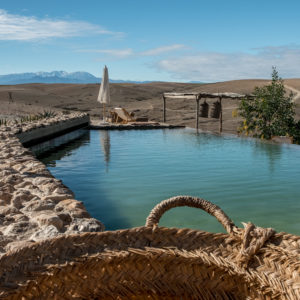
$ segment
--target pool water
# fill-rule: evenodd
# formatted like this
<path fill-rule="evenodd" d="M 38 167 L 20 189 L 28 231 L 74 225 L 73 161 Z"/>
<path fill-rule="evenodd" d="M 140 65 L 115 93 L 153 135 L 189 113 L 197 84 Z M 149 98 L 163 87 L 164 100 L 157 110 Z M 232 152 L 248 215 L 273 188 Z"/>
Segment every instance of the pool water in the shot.
<path fill-rule="evenodd" d="M 53 175 L 60 179 L 75 193 L 76 199 L 83 201 L 90 214 L 104 223 L 108 230 L 142 226 L 151 209 L 162 200 L 178 195 L 190 195 L 200 197 L 219 205 L 238 227 L 243 222 L 251 222 L 259 226 L 272 227 L 276 230 L 300 235 L 300 145 L 276 145 L 253 139 L 198 133 L 191 129 L 172 130 L 84 131 L 74 140 L 50 147 L 34 149 L 38 158 L 46 164 Z M 199 209 L 180 207 L 169 211 L 161 218 L 160 226 L 194 228 L 214 232 L 225 232 L 217 220 Z"/>

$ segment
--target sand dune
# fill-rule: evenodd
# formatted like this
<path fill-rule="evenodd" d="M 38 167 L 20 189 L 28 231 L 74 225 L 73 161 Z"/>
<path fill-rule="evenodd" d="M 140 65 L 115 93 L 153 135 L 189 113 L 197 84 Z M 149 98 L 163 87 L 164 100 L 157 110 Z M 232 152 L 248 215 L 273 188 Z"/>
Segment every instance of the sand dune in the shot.
<path fill-rule="evenodd" d="M 0 86 L 0 101 L 1 107 L 0 114 L 3 116 L 33 114 L 46 110 L 69 111 L 80 111 L 89 113 L 92 118 L 98 118 L 101 111 L 100 105 L 96 100 L 99 88 L 98 84 L 25 84 L 23 85 L 4 85 Z M 269 83 L 269 80 L 236 80 L 233 81 L 205 84 L 171 83 L 167 82 L 156 82 L 144 84 L 120 83 L 111 84 L 111 96 L 112 102 L 110 107 L 115 107 L 120 106 L 135 112 L 135 115 L 141 117 L 147 117 L 151 120 L 158 121 L 162 121 L 162 92 L 224 92 L 251 93 L 255 86 L 262 86 Z M 195 101 L 191 100 L 167 99 L 167 121 L 170 123 L 181 124 L 194 127 L 195 119 Z M 239 118 L 232 118 L 232 112 L 238 105 L 237 100 L 223 100 L 223 115 L 224 122 L 223 127 L 225 132 L 235 133 L 239 122 Z M 200 118 L 200 126 L 203 130 L 218 131 L 218 120 L 212 119 Z M 294 92 L 300 89 L 300 79 L 286 79 L 285 84 Z M 297 93 L 296 103 L 297 118 L 300 118 L 300 100 Z M 208 100 L 209 104 L 215 100 Z"/>

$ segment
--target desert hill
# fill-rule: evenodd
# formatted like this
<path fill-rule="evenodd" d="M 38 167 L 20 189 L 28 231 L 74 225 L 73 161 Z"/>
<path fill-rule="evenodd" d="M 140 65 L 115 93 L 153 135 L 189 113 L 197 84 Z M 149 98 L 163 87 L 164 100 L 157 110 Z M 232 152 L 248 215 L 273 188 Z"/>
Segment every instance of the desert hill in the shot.
<path fill-rule="evenodd" d="M 46 110 L 65 111 L 80 111 L 89 113 L 92 118 L 99 118 L 101 111 L 101 105 L 96 101 L 99 89 L 99 84 L 23 84 L 19 85 L 0 85 L 0 115 L 7 116 L 33 114 Z M 136 116 L 143 117 L 147 117 L 151 120 L 162 121 L 162 92 L 233 92 L 245 94 L 252 92 L 255 86 L 262 86 L 269 83 L 269 80 L 236 80 L 231 81 L 206 84 L 190 83 L 153 82 L 140 84 L 128 83 L 112 83 L 110 86 L 112 102 L 109 107 L 116 107 L 120 106 L 134 112 Z M 167 99 L 167 122 L 174 124 L 183 124 L 194 128 L 195 112 L 195 101 L 191 100 L 171 99 Z M 226 100 L 223 100 L 223 116 L 224 121 L 223 126 L 225 132 L 235 133 L 239 122 L 238 118 L 232 118 L 232 110 L 236 109 L 238 105 L 236 100 Z M 218 128 L 218 121 L 214 119 L 200 118 L 200 127 L 204 130 L 216 131 Z M 284 81 L 289 90 L 293 89 L 294 93 L 300 89 L 300 79 L 288 79 Z M 296 97 L 295 101 L 296 105 L 297 117 L 300 118 L 300 99 Z M 210 104 L 215 100 L 211 100 L 206 101 Z"/>

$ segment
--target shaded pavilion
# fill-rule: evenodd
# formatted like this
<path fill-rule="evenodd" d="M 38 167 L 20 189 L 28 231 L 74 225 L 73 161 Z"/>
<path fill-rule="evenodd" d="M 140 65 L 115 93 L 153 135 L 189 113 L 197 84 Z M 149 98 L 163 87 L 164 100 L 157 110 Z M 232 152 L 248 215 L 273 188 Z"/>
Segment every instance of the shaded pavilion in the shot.
<path fill-rule="evenodd" d="M 222 125 L 223 121 L 222 114 L 222 99 L 234 99 L 239 100 L 247 98 L 249 99 L 253 99 L 254 97 L 253 95 L 249 94 L 227 93 L 229 92 L 221 93 L 217 93 L 195 92 L 184 92 L 182 93 L 163 93 L 163 121 L 165 124 L 166 120 L 166 99 L 170 98 L 177 99 L 186 99 L 195 100 L 196 104 L 196 118 L 195 125 L 196 129 L 199 129 L 199 108 L 201 99 L 214 98 L 218 99 L 219 107 L 220 111 L 218 115 L 219 123 L 219 131 L 221 134 L 222 130 Z"/>

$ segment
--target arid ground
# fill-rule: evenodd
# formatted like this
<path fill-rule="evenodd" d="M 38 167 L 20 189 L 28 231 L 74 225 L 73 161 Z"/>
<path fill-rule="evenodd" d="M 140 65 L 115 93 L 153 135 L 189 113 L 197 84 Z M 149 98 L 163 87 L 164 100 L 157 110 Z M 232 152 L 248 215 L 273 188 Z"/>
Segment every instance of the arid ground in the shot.
<path fill-rule="evenodd" d="M 102 112 L 101 105 L 96 101 L 99 89 L 99 85 L 95 84 L 26 84 L 24 85 L 5 85 L 0 86 L 0 113 L 1 117 L 12 118 L 19 116 L 31 114 L 36 114 L 45 110 L 72 112 L 79 111 L 89 113 L 93 119 L 100 119 Z M 207 84 L 199 84 L 156 82 L 144 84 L 116 83 L 110 85 L 111 95 L 111 103 L 108 108 L 117 107 L 123 107 L 129 111 L 133 111 L 137 117 L 148 117 L 149 120 L 158 121 L 162 121 L 162 94 L 165 92 L 232 92 L 246 94 L 252 92 L 255 86 L 262 86 L 270 82 L 267 80 L 238 80 Z M 191 127 L 195 127 L 195 100 L 167 99 L 167 123 L 185 125 Z M 241 119 L 232 117 L 232 111 L 238 107 L 238 100 L 222 100 L 223 108 L 223 132 L 236 133 L 240 120 Z M 288 92 L 292 91 L 294 94 L 294 101 L 296 105 L 296 118 L 300 120 L 300 79 L 287 79 L 284 82 Z M 218 120 L 210 118 L 200 118 L 200 129 L 211 131 L 218 131 Z M 210 104 L 216 100 L 208 99 L 206 103 Z"/>

